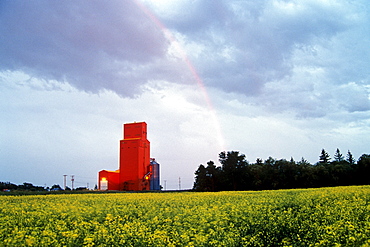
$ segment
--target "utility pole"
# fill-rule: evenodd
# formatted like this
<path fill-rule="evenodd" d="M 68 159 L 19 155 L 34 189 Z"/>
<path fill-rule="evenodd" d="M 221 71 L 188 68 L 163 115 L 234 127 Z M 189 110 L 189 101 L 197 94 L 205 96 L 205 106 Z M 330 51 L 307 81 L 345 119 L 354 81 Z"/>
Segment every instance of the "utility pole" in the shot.
<path fill-rule="evenodd" d="M 66 179 L 67 175 L 63 175 L 64 177 L 64 190 L 66 190 Z"/>
<path fill-rule="evenodd" d="M 179 190 L 181 190 L 181 177 L 179 177 Z"/>
<path fill-rule="evenodd" d="M 164 180 L 164 190 L 166 190 L 166 182 L 168 181 Z"/>
<path fill-rule="evenodd" d="M 74 187 L 74 175 L 71 175 L 72 189 L 73 191 Z"/>

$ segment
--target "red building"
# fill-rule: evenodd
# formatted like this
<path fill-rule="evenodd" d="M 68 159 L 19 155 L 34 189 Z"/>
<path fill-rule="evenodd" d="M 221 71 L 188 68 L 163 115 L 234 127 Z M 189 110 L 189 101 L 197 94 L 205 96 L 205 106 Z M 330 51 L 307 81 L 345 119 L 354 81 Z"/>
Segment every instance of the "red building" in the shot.
<path fill-rule="evenodd" d="M 147 124 L 143 121 L 138 123 L 132 123 L 124 124 L 123 138 L 120 142 L 119 170 L 115 171 L 111 171 L 103 170 L 99 172 L 99 190 L 123 190 L 128 191 L 151 190 L 159 190 L 159 164 L 154 159 L 150 159 L 150 143 L 147 139 Z"/>

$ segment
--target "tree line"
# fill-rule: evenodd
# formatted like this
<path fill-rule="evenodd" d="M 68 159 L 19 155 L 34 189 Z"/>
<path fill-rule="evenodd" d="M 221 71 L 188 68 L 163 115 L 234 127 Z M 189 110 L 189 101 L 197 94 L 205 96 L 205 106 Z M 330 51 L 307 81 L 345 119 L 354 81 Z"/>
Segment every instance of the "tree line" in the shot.
<path fill-rule="evenodd" d="M 0 191 L 14 190 L 27 191 L 44 191 L 46 190 L 44 187 L 40 186 L 36 186 L 31 183 L 28 183 L 26 182 L 22 184 L 18 185 L 8 182 L 0 182 Z"/>
<path fill-rule="evenodd" d="M 55 184 L 51 187 L 36 186 L 31 183 L 25 182 L 22 184 L 17 185 L 13 183 L 9 182 L 0 182 L 0 191 L 57 191 L 64 190 L 57 184 Z M 66 190 L 71 190 L 70 188 L 66 187 Z M 78 190 L 79 188 L 75 189 Z"/>
<path fill-rule="evenodd" d="M 357 161 L 349 150 L 346 157 L 337 148 L 333 161 L 326 151 L 322 149 L 317 163 L 311 164 L 303 158 L 299 161 L 295 161 L 292 157 L 290 160 L 282 159 L 278 160 L 270 157 L 264 161 L 258 158 L 255 163 L 250 163 L 246 160 L 246 156 L 236 151 L 221 152 L 219 155 L 219 161 L 222 165 L 217 167 L 213 161 L 207 162 L 207 165 L 200 164 L 198 168 L 195 172 L 195 180 L 193 190 L 198 191 L 220 191 L 243 190 L 265 190 L 322 187 L 356 185 L 366 185 L 370 184 L 370 154 L 362 154 Z"/>

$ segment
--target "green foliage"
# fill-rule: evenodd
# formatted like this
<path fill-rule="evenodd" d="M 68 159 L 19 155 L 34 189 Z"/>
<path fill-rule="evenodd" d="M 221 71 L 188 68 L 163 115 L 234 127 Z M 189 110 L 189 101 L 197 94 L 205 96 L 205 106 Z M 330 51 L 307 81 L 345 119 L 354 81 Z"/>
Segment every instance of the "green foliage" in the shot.
<path fill-rule="evenodd" d="M 193 189 L 197 191 L 220 191 L 243 190 L 260 190 L 321 187 L 336 186 L 359 185 L 365 185 L 370 184 L 370 155 L 363 154 L 356 165 L 352 155 L 349 151 L 345 161 L 338 148 L 334 157 L 334 161 L 330 162 L 330 156 L 323 148 L 320 157 L 320 161 L 313 165 L 303 158 L 298 163 L 292 157 L 289 161 L 284 159 L 277 160 L 271 157 L 264 161 L 259 157 L 253 165 L 248 162 L 245 155 L 238 152 L 239 151 L 221 152 L 219 155 L 221 166 L 217 167 L 210 160 L 207 167 L 200 165 L 196 173 L 195 181 Z"/>
<path fill-rule="evenodd" d="M 250 192 L 223 192 L 211 193 L 207 192 L 163 193 L 129 193 L 26 196 L 0 196 L 0 246 L 368 246 L 370 242 L 370 212 L 368 203 L 370 199 L 370 186 L 330 188 Z"/>
<path fill-rule="evenodd" d="M 0 191 L 9 190 L 27 191 L 45 191 L 44 187 L 40 186 L 35 186 L 31 183 L 28 183 L 26 182 L 20 185 L 18 185 L 8 182 L 0 182 Z"/>
<path fill-rule="evenodd" d="M 247 167 L 248 163 L 244 154 L 241 154 L 237 151 L 233 151 L 229 152 L 221 152 L 219 155 L 219 160 L 222 165 L 221 169 L 222 171 L 222 182 L 221 180 L 223 190 L 242 190 L 246 186 L 247 182 L 246 173 L 247 175 Z"/>
<path fill-rule="evenodd" d="M 319 157 L 319 163 L 321 164 L 325 164 L 329 163 L 330 159 L 331 159 L 329 155 L 325 150 L 326 149 L 322 149 L 321 154 Z"/>
<path fill-rule="evenodd" d="M 213 161 L 209 161 L 208 163 L 207 161 L 207 167 L 200 165 L 198 169 L 195 173 L 196 177 L 193 189 L 196 191 L 217 191 L 219 190 L 219 186 L 221 179 L 221 174 L 220 167 L 215 166 Z"/>
<path fill-rule="evenodd" d="M 0 182 L 0 191 L 7 190 L 13 190 L 18 188 L 19 187 L 15 184 L 8 182 Z"/>
<path fill-rule="evenodd" d="M 355 163 L 355 160 L 351 152 L 349 151 L 351 150 L 348 150 L 347 157 L 346 161 L 352 165 Z"/>
<path fill-rule="evenodd" d="M 334 158 L 336 162 L 340 162 L 344 160 L 344 158 L 339 149 L 338 147 L 334 156 Z"/>
<path fill-rule="evenodd" d="M 358 184 L 366 184 L 370 183 L 370 155 L 368 154 L 363 154 L 359 159 L 356 166 L 356 179 L 358 180 Z"/>

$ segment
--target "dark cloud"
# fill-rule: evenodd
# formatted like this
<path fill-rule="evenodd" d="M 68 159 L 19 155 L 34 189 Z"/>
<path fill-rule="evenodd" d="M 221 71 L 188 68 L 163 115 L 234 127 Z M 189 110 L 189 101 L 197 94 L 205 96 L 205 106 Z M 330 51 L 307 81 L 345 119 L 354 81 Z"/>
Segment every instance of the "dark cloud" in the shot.
<path fill-rule="evenodd" d="M 33 76 L 45 79 L 54 79 L 68 82 L 80 89 L 95 92 L 104 88 L 116 91 L 122 95 L 130 96 L 138 92 L 140 85 L 151 79 L 168 79 L 177 74 L 175 65 L 167 60 L 166 55 L 169 44 L 159 27 L 132 1 L 6 1 L 1 4 L 0 27 L 0 57 L 0 70 L 23 70 Z"/>
<path fill-rule="evenodd" d="M 221 1 L 203 0 L 201 1 L 197 1 L 185 2 L 179 4 L 178 9 L 175 15 L 168 16 L 165 22 L 168 28 L 173 29 L 181 33 L 184 33 L 196 35 L 207 33 L 209 33 L 209 28 L 216 25 L 223 26 L 227 23 L 232 14 L 230 7 L 227 2 Z"/>
<path fill-rule="evenodd" d="M 319 97 L 318 86 L 322 90 L 332 90 L 336 86 L 346 85 L 352 81 L 365 92 L 361 98 L 367 103 L 369 76 L 369 55 L 370 35 L 368 31 L 369 19 L 369 8 L 365 1 L 285 1 L 269 0 L 261 1 L 197 0 L 193 1 L 179 1 L 170 12 L 157 17 L 173 32 L 175 37 L 180 37 L 188 56 L 206 85 L 226 92 L 242 94 L 255 99 L 259 103 L 278 109 L 310 109 L 303 114 L 315 116 L 323 114 L 319 105 L 329 104 L 340 106 L 341 95 L 329 92 L 329 97 Z M 123 96 L 132 96 L 140 93 L 141 87 L 150 80 L 165 80 L 177 83 L 188 83 L 194 81 L 182 55 L 171 53 L 173 39 L 165 37 L 162 24 L 147 12 L 145 5 L 136 5 L 134 1 L 16 1 L 2 1 L 0 20 L 0 70 L 20 70 L 38 78 L 65 81 L 82 90 L 96 92 L 102 89 L 112 90 Z M 357 101 L 348 99 L 345 107 L 349 112 L 359 108 Z M 276 106 L 277 98 L 284 99 Z M 305 84 L 311 90 L 302 90 Z"/>

